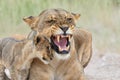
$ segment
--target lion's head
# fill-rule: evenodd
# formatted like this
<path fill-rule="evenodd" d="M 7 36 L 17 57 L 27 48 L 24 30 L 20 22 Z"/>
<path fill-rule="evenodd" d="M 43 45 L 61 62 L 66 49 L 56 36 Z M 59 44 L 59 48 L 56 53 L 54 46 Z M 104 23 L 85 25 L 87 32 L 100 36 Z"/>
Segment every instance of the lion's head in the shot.
<path fill-rule="evenodd" d="M 50 39 L 52 48 L 57 54 L 57 55 L 62 56 L 63 59 L 63 56 L 68 56 L 72 45 L 71 44 L 71 40 L 73 36 L 73 33 L 76 22 L 80 16 L 80 14 L 75 14 L 62 9 L 49 9 L 47 10 L 43 10 L 45 11 L 41 12 L 39 16 L 35 17 L 31 16 L 23 19 L 31 28 L 31 29 L 36 31 L 40 33 L 45 33 L 48 38 Z"/>
<path fill-rule="evenodd" d="M 52 60 L 53 56 L 51 46 L 48 39 L 43 35 L 39 34 L 35 36 L 33 40 L 34 48 L 35 46 L 34 51 L 35 53 L 38 58 L 46 64 L 50 63 L 48 62 Z"/>

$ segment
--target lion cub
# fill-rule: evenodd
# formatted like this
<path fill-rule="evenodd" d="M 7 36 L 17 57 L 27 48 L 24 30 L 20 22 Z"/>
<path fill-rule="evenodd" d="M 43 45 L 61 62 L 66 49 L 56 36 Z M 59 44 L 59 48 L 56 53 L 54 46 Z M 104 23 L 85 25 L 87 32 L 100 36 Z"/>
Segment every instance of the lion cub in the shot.
<path fill-rule="evenodd" d="M 48 64 L 51 59 L 52 61 L 52 57 L 53 57 L 50 44 L 47 38 L 43 36 L 39 35 L 35 36 L 33 40 L 29 40 L 25 39 L 27 40 L 18 41 L 13 38 L 5 38 L 1 40 L 0 41 L 0 80 L 4 80 L 4 76 L 5 76 L 4 74 L 5 68 L 9 70 L 10 72 L 10 76 L 11 80 L 26 80 L 28 76 L 29 70 L 32 62 L 34 58 L 36 58 L 40 59 L 43 63 Z"/>

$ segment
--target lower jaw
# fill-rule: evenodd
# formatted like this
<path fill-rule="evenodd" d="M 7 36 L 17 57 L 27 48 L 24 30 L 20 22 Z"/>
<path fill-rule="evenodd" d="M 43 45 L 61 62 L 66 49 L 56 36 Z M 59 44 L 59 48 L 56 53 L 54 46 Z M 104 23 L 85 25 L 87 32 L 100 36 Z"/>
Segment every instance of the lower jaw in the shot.
<path fill-rule="evenodd" d="M 64 51 L 59 51 L 58 55 L 59 54 L 68 54 L 69 52 L 70 51 L 62 50 Z"/>
<path fill-rule="evenodd" d="M 63 54 L 55 53 L 55 56 L 57 59 L 64 60 L 68 59 L 70 56 L 70 54 Z"/>
<path fill-rule="evenodd" d="M 68 50 L 62 50 L 61 52 L 57 45 L 56 46 L 52 40 L 51 44 L 51 48 L 58 54 L 62 54 L 60 55 L 65 54 L 69 54 L 71 46 L 69 45 L 66 46 L 70 46 Z"/>
<path fill-rule="evenodd" d="M 60 50 L 56 45 L 56 48 L 52 48 L 58 53 L 56 54 L 66 55 L 64 54 L 69 54 L 70 50 L 70 46 L 68 50 L 64 50 L 60 51 Z"/>

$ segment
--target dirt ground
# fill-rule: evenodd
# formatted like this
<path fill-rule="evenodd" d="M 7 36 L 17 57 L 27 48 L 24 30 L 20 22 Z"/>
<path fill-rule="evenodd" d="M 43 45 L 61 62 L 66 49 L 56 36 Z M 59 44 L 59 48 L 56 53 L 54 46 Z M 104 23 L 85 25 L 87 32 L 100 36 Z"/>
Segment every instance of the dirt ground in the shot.
<path fill-rule="evenodd" d="M 91 60 L 89 64 L 85 69 L 85 73 L 87 77 L 87 80 L 120 80 L 120 54 L 118 53 L 108 53 L 110 52 L 103 54 L 99 54 L 99 52 L 94 52 Z"/>

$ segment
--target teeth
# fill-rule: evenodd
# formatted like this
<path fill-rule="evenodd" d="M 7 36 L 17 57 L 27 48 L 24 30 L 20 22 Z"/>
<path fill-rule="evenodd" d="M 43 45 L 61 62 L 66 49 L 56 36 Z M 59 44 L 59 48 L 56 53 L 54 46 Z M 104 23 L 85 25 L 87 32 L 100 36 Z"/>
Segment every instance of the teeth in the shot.
<path fill-rule="evenodd" d="M 68 46 L 64 49 L 62 49 L 59 45 L 58 48 L 59 46 L 59 51 L 68 50 L 70 46 Z"/>
<path fill-rule="evenodd" d="M 61 41 L 60 40 L 60 36 L 58 34 L 57 38 L 57 42 Z"/>
<path fill-rule="evenodd" d="M 63 35 L 61 35 L 61 38 L 66 37 Z"/>
<path fill-rule="evenodd" d="M 67 49 L 65 50 L 68 50 L 70 46 L 69 46 L 65 48 Z"/>
<path fill-rule="evenodd" d="M 58 46 L 60 51 L 62 51 L 62 48 L 59 46 Z"/>
<path fill-rule="evenodd" d="M 71 37 L 69 35 L 68 37 L 69 41 Z"/>

